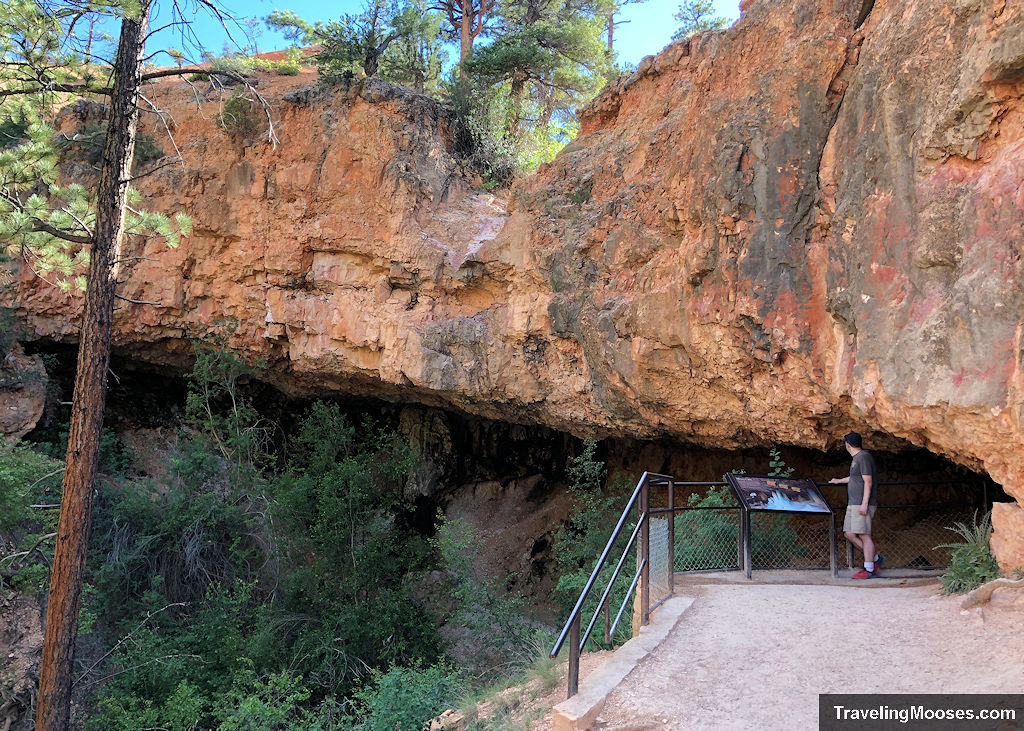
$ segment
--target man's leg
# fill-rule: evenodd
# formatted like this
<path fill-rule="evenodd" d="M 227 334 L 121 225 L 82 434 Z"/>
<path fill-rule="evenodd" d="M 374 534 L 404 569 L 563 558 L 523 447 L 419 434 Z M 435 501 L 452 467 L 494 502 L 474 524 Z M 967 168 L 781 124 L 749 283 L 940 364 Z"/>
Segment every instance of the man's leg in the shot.
<path fill-rule="evenodd" d="M 864 544 L 859 535 L 850 531 L 845 531 L 844 534 L 845 539 L 854 545 L 854 546 L 862 551 L 864 550 Z"/>
<path fill-rule="evenodd" d="M 875 548 L 871 534 L 859 534 L 858 537 L 860 541 L 864 557 L 865 567 L 870 571 L 874 571 Z"/>

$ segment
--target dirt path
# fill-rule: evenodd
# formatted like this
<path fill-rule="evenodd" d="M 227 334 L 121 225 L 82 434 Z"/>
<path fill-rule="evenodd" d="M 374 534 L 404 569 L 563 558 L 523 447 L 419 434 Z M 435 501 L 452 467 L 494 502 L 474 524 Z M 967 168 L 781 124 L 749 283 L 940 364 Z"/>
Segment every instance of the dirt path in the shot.
<path fill-rule="evenodd" d="M 621 731 L 651 729 L 817 729 L 818 693 L 921 692 L 1024 692 L 1024 608 L 1003 605 L 961 614 L 958 598 L 938 596 L 936 587 L 892 588 L 772 585 L 722 586 L 686 590 L 697 598 L 668 639 L 610 695 L 596 728 Z"/>

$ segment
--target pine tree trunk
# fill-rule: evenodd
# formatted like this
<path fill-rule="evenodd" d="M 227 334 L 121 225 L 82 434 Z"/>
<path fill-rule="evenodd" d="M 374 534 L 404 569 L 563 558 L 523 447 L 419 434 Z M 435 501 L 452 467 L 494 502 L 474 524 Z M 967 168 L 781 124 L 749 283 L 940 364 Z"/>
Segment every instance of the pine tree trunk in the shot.
<path fill-rule="evenodd" d="M 542 112 L 539 127 L 544 130 L 544 137 L 550 136 L 550 126 L 554 111 L 555 99 L 555 92 L 552 86 L 546 85 L 542 95 L 543 99 Z"/>
<path fill-rule="evenodd" d="M 379 66 L 379 59 L 382 54 L 374 48 L 365 54 L 363 66 L 364 73 L 368 78 L 376 76 Z"/>
<path fill-rule="evenodd" d="M 81 329 L 61 506 L 47 609 L 35 731 L 65 731 L 69 718 L 72 662 L 77 632 L 77 621 L 85 564 L 107 384 L 116 282 L 116 261 L 123 243 L 126 197 L 136 134 L 138 99 L 150 0 L 142 0 L 138 18 L 123 18 L 115 66 L 109 129 L 106 138 L 97 195 L 97 213 Z"/>
<path fill-rule="evenodd" d="M 609 13 L 608 17 L 607 36 L 607 48 L 609 55 L 613 54 L 613 39 L 615 22 L 614 21 L 615 14 L 614 11 Z"/>
<path fill-rule="evenodd" d="M 512 76 L 510 92 L 510 100 L 509 119 L 506 132 L 508 139 L 516 141 L 519 137 L 522 119 L 522 100 L 525 90 L 526 79 L 522 73 L 517 71 Z"/>
<path fill-rule="evenodd" d="M 460 82 L 465 82 L 466 74 L 464 64 L 471 51 L 474 38 L 472 34 L 473 0 L 461 0 L 462 8 L 460 31 L 460 71 L 459 69 Z"/>

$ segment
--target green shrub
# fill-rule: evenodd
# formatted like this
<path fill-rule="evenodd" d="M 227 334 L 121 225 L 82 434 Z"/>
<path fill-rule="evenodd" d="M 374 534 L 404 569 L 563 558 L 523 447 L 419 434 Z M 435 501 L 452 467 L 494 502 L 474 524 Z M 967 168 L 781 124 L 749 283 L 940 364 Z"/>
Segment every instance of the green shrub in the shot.
<path fill-rule="evenodd" d="M 794 468 L 788 466 L 782 457 L 779 449 L 774 447 L 769 450 L 769 476 L 784 477 L 791 477 L 794 471 Z"/>
<path fill-rule="evenodd" d="M 469 79 L 464 83 L 452 83 L 450 91 L 458 121 L 456 147 L 458 153 L 483 177 L 485 184 L 491 183 L 491 187 L 503 187 L 509 185 L 520 171 L 521 167 L 516 144 L 504 136 L 504 124 L 507 114 L 508 94 L 506 88 Z"/>
<path fill-rule="evenodd" d="M 274 520 L 282 532 L 281 543 L 292 571 L 284 579 L 277 611 L 296 618 L 273 637 L 279 643 L 294 644 L 303 676 L 316 685 L 339 692 L 350 686 L 361 666 L 382 667 L 419 659 L 432 663 L 440 654 L 440 641 L 436 630 L 419 601 L 413 597 L 406 576 L 425 567 L 428 551 L 426 541 L 411 528 L 413 505 L 403 491 L 406 476 L 415 460 L 407 445 L 393 433 L 365 419 L 358 428 L 350 424 L 337 405 L 318 402 L 313 405 L 290 444 L 291 470 L 274 488 Z"/>
<path fill-rule="evenodd" d="M 940 545 L 935 548 L 950 548 L 950 566 L 941 578 L 945 593 L 950 594 L 966 593 L 999 576 L 999 567 L 991 552 L 990 541 L 992 532 L 991 513 L 989 510 L 978 522 L 976 511 L 971 526 L 958 521 L 951 527 L 945 528 L 964 538 L 962 542 Z"/>
<path fill-rule="evenodd" d="M 444 664 L 436 664 L 425 668 L 393 666 L 386 671 L 372 670 L 366 685 L 355 693 L 355 703 L 362 721 L 357 727 L 361 731 L 420 731 L 428 727 L 429 721 L 454 704 L 458 696 L 459 683 L 453 669 Z"/>
<path fill-rule="evenodd" d="M 462 519 L 449 520 L 440 514 L 436 535 L 430 542 L 438 554 L 447 579 L 434 591 L 439 591 L 452 602 L 453 608 L 444 618 L 444 623 L 465 629 L 475 649 L 473 658 L 461 660 L 464 671 L 484 682 L 492 679 L 498 667 L 504 676 L 510 663 L 516 664 L 530 645 L 535 630 L 523 616 L 523 600 L 519 595 L 504 596 L 493 580 L 477 580 L 474 575 L 474 560 L 482 553 L 482 544 L 470 525 Z"/>
<path fill-rule="evenodd" d="M 474 536 L 459 523 L 442 524 L 432 547 L 415 529 L 414 505 L 402 489 L 416 457 L 394 433 L 369 421 L 351 422 L 335 404 L 315 402 L 288 439 L 288 466 L 261 458 L 238 473 L 234 461 L 247 462 L 251 451 L 220 451 L 250 419 L 238 405 L 246 402 L 236 384 L 249 367 L 209 345 L 193 374 L 192 431 L 163 453 L 167 463 L 160 483 L 135 477 L 100 483 L 93 523 L 83 621 L 94 624 L 112 652 L 100 664 L 82 671 L 76 682 L 93 700 L 89 730 L 160 728 L 284 731 L 303 729 L 417 729 L 457 700 L 462 681 L 442 659 L 443 648 L 438 630 L 414 591 L 423 575 L 441 564 L 454 579 L 449 589 L 460 604 L 448 621 L 480 624 L 480 645 L 512 649 L 526 630 L 514 601 L 492 597 L 490 584 L 470 581 Z"/>
<path fill-rule="evenodd" d="M 93 582 L 102 598 L 101 614 L 116 621 L 127 621 L 157 602 L 201 604 L 213 588 L 230 589 L 237 580 L 247 579 L 250 564 L 265 560 L 251 537 L 257 531 L 246 514 L 249 504 L 226 486 L 223 476 L 225 469 L 223 460 L 204 451 L 200 445 L 185 440 L 169 456 L 171 485 L 157 485 L 143 481 L 125 481 L 115 486 L 101 481 L 93 521 L 90 564 Z M 148 598 L 155 591 L 161 599 Z"/>
<path fill-rule="evenodd" d="M 286 671 L 272 673 L 264 679 L 256 676 L 248 661 L 243 661 L 241 671 L 236 674 L 232 688 L 228 694 L 218 731 L 308 731 L 319 728 L 338 728 L 334 725 L 324 727 L 317 713 L 307 707 L 311 692 L 302 682 L 302 677 Z"/>
<path fill-rule="evenodd" d="M 62 463 L 32 449 L 27 443 L 10 444 L 0 440 L 0 535 L 15 536 L 28 524 L 36 524 L 41 513 L 30 506 L 34 504 L 59 504 L 63 467 Z"/>
<path fill-rule="evenodd" d="M 305 56 L 304 52 L 300 49 L 296 47 L 291 47 L 285 51 L 283 60 L 277 63 L 273 69 L 277 74 L 282 75 L 294 76 L 300 72 Z"/>
<path fill-rule="evenodd" d="M 241 384 L 255 376 L 265 365 L 264 361 L 251 364 L 228 348 L 227 342 L 237 329 L 237 320 L 229 319 L 218 322 L 205 340 L 191 339 L 196 357 L 189 379 L 190 383 L 186 399 L 185 416 L 210 451 L 218 453 L 231 467 L 231 481 L 236 482 L 251 478 L 254 469 L 270 466 L 273 433 L 276 427 L 261 416 L 241 390 Z"/>
<path fill-rule="evenodd" d="M 101 474 L 116 477 L 125 477 L 134 469 L 134 455 L 127 449 L 113 430 L 105 427 L 101 430 L 99 458 L 99 470 Z M 42 442 L 37 446 L 40 452 L 56 460 L 64 461 L 66 454 L 69 435 L 69 424 L 65 421 L 57 428 L 57 435 L 52 441 Z"/>
<path fill-rule="evenodd" d="M 233 92 L 223 104 L 221 111 L 215 118 L 216 125 L 234 139 L 247 140 L 254 138 L 260 128 L 261 121 L 259 104 L 246 90 L 238 89 Z"/>
<path fill-rule="evenodd" d="M 86 728 L 107 731 L 127 731 L 140 728 L 218 728 L 218 723 L 248 709 L 253 711 L 267 690 L 261 683 L 246 652 L 247 633 L 255 615 L 250 604 L 251 585 L 239 583 L 231 590 L 209 589 L 205 600 L 197 603 L 170 605 L 157 588 L 147 591 L 139 601 L 133 602 L 134 611 L 131 621 L 121 612 L 122 621 L 113 624 L 113 635 L 121 639 L 114 648 L 112 677 L 99 690 L 96 710 Z M 87 687 L 99 679 L 88 673 L 83 677 Z"/>
<path fill-rule="evenodd" d="M 211 59 L 210 62 L 216 71 L 229 72 L 242 76 L 249 76 L 255 71 L 266 71 L 284 75 L 295 75 L 300 71 L 305 55 L 301 49 L 293 47 L 286 50 L 283 61 L 273 61 L 266 59 L 238 53 L 229 54 Z"/>
<path fill-rule="evenodd" d="M 63 464 L 35 451 L 25 443 L 9 444 L 0 439 L 0 537 L 7 540 L 0 540 L 0 589 L 7 583 L 21 591 L 36 592 L 46 589 L 49 578 L 49 557 L 53 553 L 52 534 L 56 529 L 61 491 Z M 3 550 L 6 545 L 13 546 L 10 551 Z"/>
<path fill-rule="evenodd" d="M 585 586 L 625 505 L 629 484 L 619 480 L 604 488 L 605 465 L 595 458 L 597 446 L 596 441 L 587 439 L 581 454 L 574 459 L 569 470 L 569 489 L 575 503 L 568 520 L 555 534 L 553 546 L 560 575 L 554 592 L 566 615 L 571 610 Z M 631 519 L 623 528 L 603 569 L 589 596 L 582 613 L 583 630 L 597 610 L 600 598 L 608 584 L 615 567 L 635 526 L 635 520 Z M 629 585 L 635 573 L 635 559 L 628 559 L 609 596 L 612 618 L 626 599 Z M 628 607 L 613 639 L 613 644 L 624 641 L 631 635 L 630 611 Z M 603 638 L 603 622 L 599 621 L 588 641 L 589 647 L 608 647 Z"/>

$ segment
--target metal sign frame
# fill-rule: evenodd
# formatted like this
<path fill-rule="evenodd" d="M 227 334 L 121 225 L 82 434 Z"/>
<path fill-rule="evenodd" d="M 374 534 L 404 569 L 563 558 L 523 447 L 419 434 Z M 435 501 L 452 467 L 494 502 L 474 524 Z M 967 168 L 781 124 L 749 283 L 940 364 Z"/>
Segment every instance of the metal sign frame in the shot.
<path fill-rule="evenodd" d="M 750 516 L 752 512 L 775 513 L 785 513 L 794 515 L 817 516 L 829 516 L 830 569 L 834 577 L 838 577 L 838 563 L 836 543 L 836 525 L 835 512 L 825 496 L 820 490 L 817 482 L 808 478 L 777 477 L 730 473 L 725 476 L 736 497 L 741 508 L 740 535 L 741 567 L 744 571 L 747 579 L 752 579 L 752 548 Z M 809 489 L 827 509 L 810 511 L 767 508 L 750 505 L 747 495 L 740 486 L 738 479 L 749 480 L 762 480 L 766 483 L 792 483 L 802 489 Z M 766 487 L 780 486 L 767 484 Z"/>

